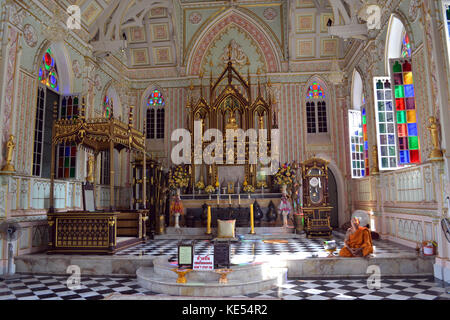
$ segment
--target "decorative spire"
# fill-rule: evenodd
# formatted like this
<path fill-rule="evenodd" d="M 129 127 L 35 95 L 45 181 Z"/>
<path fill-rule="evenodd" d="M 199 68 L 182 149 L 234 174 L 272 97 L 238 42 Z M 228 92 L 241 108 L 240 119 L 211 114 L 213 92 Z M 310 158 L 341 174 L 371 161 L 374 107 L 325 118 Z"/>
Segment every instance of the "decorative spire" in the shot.
<path fill-rule="evenodd" d="M 134 106 L 132 105 L 130 106 L 129 117 L 129 126 L 132 127 L 133 125 L 133 121 L 134 111 L 133 113 Z"/>

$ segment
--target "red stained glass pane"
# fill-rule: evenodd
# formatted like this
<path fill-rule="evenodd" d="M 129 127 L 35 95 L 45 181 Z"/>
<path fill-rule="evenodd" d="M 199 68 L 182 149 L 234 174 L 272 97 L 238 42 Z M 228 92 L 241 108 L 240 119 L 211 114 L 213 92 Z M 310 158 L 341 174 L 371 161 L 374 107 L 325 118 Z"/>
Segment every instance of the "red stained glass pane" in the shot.
<path fill-rule="evenodd" d="M 405 110 L 405 103 L 403 98 L 398 98 L 400 99 L 396 99 L 396 106 L 397 110 Z"/>
<path fill-rule="evenodd" d="M 401 137 L 406 137 L 407 135 L 407 128 L 406 124 L 398 124 L 397 126 L 398 132 L 398 136 Z"/>
<path fill-rule="evenodd" d="M 410 150 L 410 162 L 413 163 L 420 163 L 420 155 L 419 150 Z"/>

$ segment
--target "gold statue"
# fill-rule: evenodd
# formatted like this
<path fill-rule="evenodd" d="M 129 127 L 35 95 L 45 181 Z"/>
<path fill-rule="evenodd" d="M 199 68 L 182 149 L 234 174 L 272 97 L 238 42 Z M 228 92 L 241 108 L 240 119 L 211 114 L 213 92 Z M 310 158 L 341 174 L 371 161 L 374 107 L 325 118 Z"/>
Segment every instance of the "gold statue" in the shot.
<path fill-rule="evenodd" d="M 13 135 L 10 135 L 8 140 L 6 144 L 6 163 L 4 167 L 2 168 L 2 172 L 15 172 L 15 169 L 13 164 L 12 163 L 12 156 L 14 148 L 15 148 L 14 137 Z"/>
<path fill-rule="evenodd" d="M 440 150 L 439 138 L 438 127 L 437 122 L 435 117 L 431 116 L 428 120 L 430 124 L 427 128 L 430 132 L 431 136 L 431 141 L 433 146 L 433 150 L 430 152 L 429 157 L 430 161 L 442 161 L 443 159 L 443 154 L 441 148 Z"/>
<path fill-rule="evenodd" d="M 375 175 L 378 174 L 379 174 L 378 163 L 378 158 L 377 147 L 378 146 L 374 145 L 372 147 L 372 153 L 373 165 L 371 171 L 371 173 Z"/>
<path fill-rule="evenodd" d="M 231 113 L 231 115 L 228 119 L 226 126 L 226 129 L 231 129 L 235 130 L 238 129 L 238 124 L 237 126 L 236 120 L 234 114 L 235 113 Z"/>
<path fill-rule="evenodd" d="M 93 173 L 95 158 L 93 155 L 90 155 L 88 158 L 88 174 L 86 178 L 86 181 L 89 183 L 93 183 L 94 181 L 94 177 Z"/>

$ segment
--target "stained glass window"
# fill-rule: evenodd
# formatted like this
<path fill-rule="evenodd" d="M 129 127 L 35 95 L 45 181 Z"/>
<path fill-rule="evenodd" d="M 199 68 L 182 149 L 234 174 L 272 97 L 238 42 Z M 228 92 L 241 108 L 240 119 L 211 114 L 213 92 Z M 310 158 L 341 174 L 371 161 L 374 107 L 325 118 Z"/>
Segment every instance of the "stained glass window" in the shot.
<path fill-rule="evenodd" d="M 60 119 L 69 119 L 76 118 L 78 117 L 79 107 L 79 97 L 77 96 L 64 96 L 61 101 L 60 115 Z"/>
<path fill-rule="evenodd" d="M 312 99 L 321 99 L 325 98 L 325 95 L 323 91 L 321 86 L 316 82 L 313 82 L 311 86 L 310 86 L 307 94 L 307 98 Z"/>
<path fill-rule="evenodd" d="M 148 106 L 153 107 L 164 107 L 165 103 L 165 102 L 164 98 L 159 90 L 155 89 L 150 95 L 147 102 Z"/>
<path fill-rule="evenodd" d="M 350 146 L 351 166 L 352 178 L 359 178 L 365 176 L 364 148 L 362 125 L 361 111 L 357 110 L 349 110 L 349 116 Z"/>
<path fill-rule="evenodd" d="M 75 178 L 77 148 L 75 144 L 66 143 L 58 145 L 58 154 L 57 173 L 57 177 L 62 179 L 63 178 Z"/>
<path fill-rule="evenodd" d="M 315 103 L 313 102 L 307 102 L 306 105 L 307 126 L 307 133 L 316 133 L 316 122 L 315 107 Z"/>
<path fill-rule="evenodd" d="M 374 77 L 375 103 L 375 107 L 377 130 L 378 158 L 379 170 L 386 170 L 397 168 L 397 150 L 396 141 L 394 109 L 392 101 L 392 92 L 391 83 L 389 77 Z"/>
<path fill-rule="evenodd" d="M 368 144 L 368 140 L 367 123 L 367 119 L 366 110 L 367 109 L 363 108 L 361 113 L 362 117 L 362 124 L 363 142 L 364 162 L 365 171 L 363 173 L 363 177 L 364 175 L 368 176 L 369 174 L 369 160 L 368 149 L 369 151 Z"/>
<path fill-rule="evenodd" d="M 39 81 L 42 83 L 58 92 L 59 92 L 59 85 L 57 67 L 50 48 L 45 52 L 42 58 L 41 65 L 39 69 Z"/>
<path fill-rule="evenodd" d="M 414 84 L 411 63 L 411 59 L 390 59 L 391 69 L 391 82 L 393 85 L 393 91 L 394 95 L 393 100 L 395 107 L 395 111 L 397 138 L 398 154 L 399 152 L 398 163 L 400 165 L 417 164 L 421 162 L 420 155 L 420 144 L 418 135 L 417 116 L 415 101 Z"/>
<path fill-rule="evenodd" d="M 403 58 L 411 57 L 411 47 L 409 37 L 406 31 L 403 32 L 402 41 L 402 50 L 401 54 Z"/>
<path fill-rule="evenodd" d="M 103 117 L 108 118 L 108 119 L 112 116 L 113 112 L 113 100 L 109 96 L 105 95 L 103 103 Z"/>
<path fill-rule="evenodd" d="M 159 90 L 155 88 L 149 96 L 147 102 L 148 109 L 147 110 L 147 124 L 146 133 L 147 139 L 163 139 L 164 137 L 165 126 L 164 124 L 165 112 L 164 108 L 165 104 L 165 100 L 163 96 Z"/>

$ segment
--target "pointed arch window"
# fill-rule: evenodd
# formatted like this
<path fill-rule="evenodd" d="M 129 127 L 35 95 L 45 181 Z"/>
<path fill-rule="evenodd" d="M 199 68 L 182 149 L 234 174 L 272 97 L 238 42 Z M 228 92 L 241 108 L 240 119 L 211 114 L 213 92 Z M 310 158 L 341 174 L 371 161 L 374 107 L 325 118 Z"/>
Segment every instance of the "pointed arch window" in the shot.
<path fill-rule="evenodd" d="M 402 40 L 402 47 L 401 56 L 404 58 L 411 57 L 411 46 L 408 34 L 407 34 L 406 30 L 403 31 Z"/>
<path fill-rule="evenodd" d="M 306 111 L 307 129 L 307 133 L 311 134 L 318 133 L 328 133 L 327 114 L 327 107 L 325 99 L 325 94 L 320 84 L 313 82 L 309 87 L 307 92 L 306 99 Z"/>
<path fill-rule="evenodd" d="M 111 98 L 107 95 L 105 95 L 103 102 L 103 117 L 107 118 L 108 120 L 113 114 L 113 99 Z"/>
<path fill-rule="evenodd" d="M 59 92 L 59 83 L 57 67 L 50 48 L 49 47 L 42 57 L 41 64 L 39 70 L 39 81 L 43 84 L 52 89 Z"/>
<path fill-rule="evenodd" d="M 161 92 L 157 89 L 152 91 L 147 100 L 147 113 L 146 118 L 147 124 L 146 131 L 147 129 L 146 135 L 147 139 L 163 139 L 165 126 L 164 127 L 165 115 L 165 101 L 164 97 Z"/>

